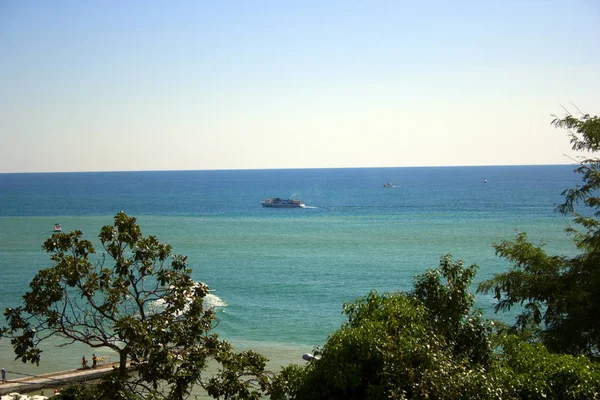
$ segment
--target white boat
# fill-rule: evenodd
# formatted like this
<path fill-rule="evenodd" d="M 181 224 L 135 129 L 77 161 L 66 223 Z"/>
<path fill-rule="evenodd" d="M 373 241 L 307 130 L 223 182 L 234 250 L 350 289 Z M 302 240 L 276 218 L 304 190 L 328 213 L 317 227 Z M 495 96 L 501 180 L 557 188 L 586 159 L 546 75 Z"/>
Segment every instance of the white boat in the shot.
<path fill-rule="evenodd" d="M 302 201 L 293 199 L 283 199 L 278 197 L 276 198 L 269 198 L 262 202 L 261 203 L 263 207 L 282 208 L 302 208 L 306 206 Z"/>
<path fill-rule="evenodd" d="M 54 225 L 53 230 L 55 232 L 61 232 L 62 230 L 61 225 L 57 223 L 57 224 Z"/>

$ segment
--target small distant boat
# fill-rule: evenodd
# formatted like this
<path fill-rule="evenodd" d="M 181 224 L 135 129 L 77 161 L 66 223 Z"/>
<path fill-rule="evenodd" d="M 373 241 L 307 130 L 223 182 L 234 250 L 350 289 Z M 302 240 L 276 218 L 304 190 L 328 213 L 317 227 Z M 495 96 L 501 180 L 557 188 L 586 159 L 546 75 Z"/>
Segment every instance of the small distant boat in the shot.
<path fill-rule="evenodd" d="M 387 182 L 389 183 L 384 184 L 383 187 L 388 188 L 394 187 L 393 186 L 392 182 Z"/>
<path fill-rule="evenodd" d="M 284 199 L 276 197 L 277 198 L 269 198 L 262 202 L 261 203 L 263 207 L 282 208 L 302 208 L 306 206 L 301 200 L 289 199 Z"/>
<path fill-rule="evenodd" d="M 54 225 L 53 230 L 55 232 L 61 232 L 62 230 L 61 225 L 57 223 L 57 224 Z"/>
<path fill-rule="evenodd" d="M 486 179 L 485 178 L 483 182 L 486 183 L 489 181 Z"/>

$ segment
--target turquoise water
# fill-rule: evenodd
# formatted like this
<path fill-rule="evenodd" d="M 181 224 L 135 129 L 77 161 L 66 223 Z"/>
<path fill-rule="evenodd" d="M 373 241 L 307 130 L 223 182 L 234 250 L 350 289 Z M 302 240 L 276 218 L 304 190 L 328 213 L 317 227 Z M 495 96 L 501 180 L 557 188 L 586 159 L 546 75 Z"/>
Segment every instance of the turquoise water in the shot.
<path fill-rule="evenodd" d="M 563 232 L 570 219 L 553 212 L 562 199 L 560 192 L 580 182 L 570 166 L 523 166 L 519 167 L 405 168 L 239 171 L 130 172 L 114 173 L 0 174 L 0 309 L 16 305 L 37 270 L 51 265 L 41 246 L 57 221 L 65 231 L 80 229 L 94 244 L 101 226 L 109 224 L 120 209 L 136 217 L 144 232 L 172 245 L 176 253 L 187 255 L 195 279 L 207 283 L 213 291 L 210 301 L 218 307 L 217 333 L 239 347 L 250 347 L 266 353 L 276 363 L 298 362 L 302 353 L 324 343 L 328 334 L 340 327 L 342 305 L 375 289 L 382 291 L 411 290 L 414 276 L 437 266 L 440 256 L 449 252 L 457 259 L 480 266 L 478 282 L 508 268 L 507 263 L 496 257 L 491 243 L 514 238 L 516 231 L 526 231 L 534 242 L 545 242 L 550 253 L 573 253 L 575 248 Z M 83 354 L 92 354 L 85 347 L 48 347 L 39 369 L 14 361 L 9 342 L 0 339 L 0 364 L 13 373 L 35 373 L 74 368 Z M 263 199 L 274 196 L 299 198 L 307 204 L 306 209 L 270 209 L 259 206 Z M 491 318 L 494 301 L 490 296 L 478 296 L 477 305 Z M 501 319 L 511 322 L 512 315 L 497 315 Z M 395 183 L 393 188 L 382 187 L 388 181 Z"/>

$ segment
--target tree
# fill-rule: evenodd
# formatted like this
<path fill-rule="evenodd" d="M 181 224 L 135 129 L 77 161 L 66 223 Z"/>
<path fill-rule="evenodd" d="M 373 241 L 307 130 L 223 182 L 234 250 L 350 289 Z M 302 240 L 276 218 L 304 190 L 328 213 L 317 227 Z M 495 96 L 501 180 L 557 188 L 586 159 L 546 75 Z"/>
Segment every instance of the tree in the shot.
<path fill-rule="evenodd" d="M 205 383 L 201 384 L 213 398 L 218 399 L 222 398 L 232 400 L 238 399 L 245 400 L 257 400 L 263 398 L 263 395 L 270 390 L 274 374 L 266 369 L 267 358 L 251 350 L 246 351 L 239 353 L 235 353 L 229 349 L 219 353 L 215 358 L 222 368 L 217 373 Z"/>
<path fill-rule="evenodd" d="M 582 177 L 582 185 L 565 190 L 562 194 L 566 200 L 557 210 L 566 215 L 572 215 L 577 228 L 569 227 L 567 233 L 572 235 L 579 251 L 575 257 L 548 255 L 542 246 L 532 244 L 525 233 L 519 233 L 514 241 L 503 241 L 495 246 L 497 254 L 513 263 L 509 271 L 495 276 L 479 286 L 478 291 L 485 293 L 493 292 L 497 300 L 496 311 L 507 310 L 522 304 L 523 309 L 516 321 L 514 329 L 519 330 L 539 327 L 540 334 L 536 336 L 553 352 L 583 354 L 596 359 L 600 356 L 600 220 L 600 198 L 597 193 L 600 188 L 600 160 L 593 155 L 600 150 L 600 118 L 586 114 L 576 117 L 570 114 L 562 118 L 555 118 L 552 123 L 555 127 L 569 130 L 573 150 L 588 152 L 587 157 L 580 157 L 576 170 Z M 581 205 L 581 211 L 576 210 Z"/>
<path fill-rule="evenodd" d="M 273 400 L 296 399 L 442 399 L 519 400 L 566 399 L 575 400 L 600 398 L 600 369 L 587 358 L 579 356 L 551 354 L 542 343 L 529 344 L 520 337 L 492 332 L 492 323 L 483 319 L 478 311 L 473 309 L 473 293 L 469 290 L 477 268 L 474 264 L 468 267 L 446 255 L 441 258 L 439 268 L 431 270 L 415 278 L 415 290 L 407 293 L 380 294 L 374 291 L 368 295 L 344 306 L 348 321 L 329 337 L 321 352 L 305 366 L 289 365 L 270 382 L 269 393 Z M 490 343 L 493 336 L 502 351 L 492 354 Z"/>
<path fill-rule="evenodd" d="M 488 379 L 496 383 L 496 390 L 502 391 L 502 399 L 517 399 L 522 400 L 535 399 L 542 400 L 553 399 L 562 400 L 597 399 L 600 395 L 600 372 L 598 365 L 591 363 L 589 359 L 583 355 L 577 356 L 562 354 L 553 354 L 541 343 L 528 343 L 517 336 L 509 335 L 502 339 L 503 352 L 488 374 Z"/>
<path fill-rule="evenodd" d="M 344 399 L 477 398 L 477 394 L 493 387 L 486 379 L 485 371 L 491 360 L 487 323 L 471 310 L 473 299 L 470 286 L 476 266 L 465 268 L 462 262 L 453 262 L 450 256 L 443 256 L 438 269 L 429 271 L 415 279 L 415 291 L 411 293 L 380 294 L 374 291 L 364 298 L 345 305 L 343 310 L 349 321 L 329 337 L 319 356 L 305 367 L 289 366 L 271 383 L 271 399 L 282 399 L 288 396 L 295 399 Z M 482 340 L 477 339 L 466 345 L 466 339 L 481 336 Z"/>
<path fill-rule="evenodd" d="M 439 268 L 427 271 L 415 278 L 415 289 L 412 295 L 423 303 L 438 332 L 446 338 L 452 345 L 454 354 L 458 356 L 466 356 L 473 362 L 486 366 L 491 362 L 492 351 L 489 335 L 491 329 L 488 322 L 483 319 L 480 309 L 474 310 L 475 297 L 470 288 L 478 268 L 475 264 L 465 267 L 463 261 L 453 262 L 451 255 L 441 256 Z"/>
<path fill-rule="evenodd" d="M 55 234 L 42 245 L 55 265 L 37 272 L 30 285 L 30 291 L 23 296 L 23 305 L 5 310 L 8 326 L 2 329 L 2 336 L 10 336 L 16 356 L 24 362 L 40 363 L 42 352 L 39 345 L 48 338 L 58 336 L 67 344 L 79 342 L 94 348 L 108 348 L 119 354 L 120 364 L 116 374 L 107 380 L 107 385 L 117 389 L 113 390 L 114 398 L 119 397 L 125 386 L 148 396 L 160 389 L 167 392 L 166 398 L 180 399 L 186 397 L 192 386 L 198 382 L 209 358 L 223 349 L 225 344 L 210 332 L 215 317 L 213 309 L 203 308 L 203 299 L 208 293 L 208 286 L 192 280 L 186 257 L 172 254 L 171 246 L 160 243 L 155 236 L 143 236 L 136 219 L 121 212 L 114 217 L 114 224 L 102 228 L 98 237 L 105 252 L 94 261 L 95 248 L 90 241 L 84 239 L 81 231 Z M 135 376 L 127 376 L 127 362 L 138 368 Z"/>

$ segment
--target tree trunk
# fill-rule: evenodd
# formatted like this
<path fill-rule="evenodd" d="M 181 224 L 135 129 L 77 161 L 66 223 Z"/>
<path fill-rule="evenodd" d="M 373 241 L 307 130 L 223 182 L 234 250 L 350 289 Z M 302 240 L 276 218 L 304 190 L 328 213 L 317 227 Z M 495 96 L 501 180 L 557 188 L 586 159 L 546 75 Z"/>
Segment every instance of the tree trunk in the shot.
<path fill-rule="evenodd" d="M 119 376 L 123 377 L 126 375 L 127 371 L 127 365 L 126 367 L 127 359 L 127 352 L 124 348 L 119 351 L 120 358 L 119 371 Z"/>

